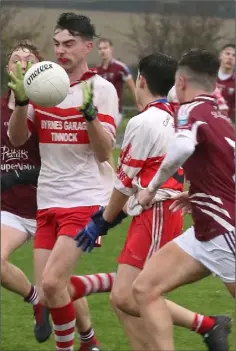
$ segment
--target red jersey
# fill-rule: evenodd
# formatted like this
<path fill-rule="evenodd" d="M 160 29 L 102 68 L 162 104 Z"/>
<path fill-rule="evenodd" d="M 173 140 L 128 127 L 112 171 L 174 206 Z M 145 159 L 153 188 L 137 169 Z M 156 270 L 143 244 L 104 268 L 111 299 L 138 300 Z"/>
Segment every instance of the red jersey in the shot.
<path fill-rule="evenodd" d="M 97 73 L 105 79 L 112 83 L 115 86 L 119 100 L 119 112 L 123 111 L 122 110 L 122 101 L 123 85 L 126 80 L 132 77 L 131 73 L 129 69 L 125 64 L 120 61 L 113 59 L 112 59 L 107 68 L 103 68 L 103 65 L 99 65 L 95 68 L 97 69 Z"/>
<path fill-rule="evenodd" d="M 224 80 L 221 80 L 218 76 L 217 81 L 217 87 L 218 87 L 228 106 L 229 110 L 228 114 L 231 119 L 234 120 L 234 116 L 233 116 L 235 108 L 235 74 L 231 74 L 233 75 Z"/>
<path fill-rule="evenodd" d="M 177 132 L 187 133 L 191 130 L 196 146 L 194 153 L 189 158 L 183 166 L 187 178 L 190 182 L 190 187 L 189 191 L 192 208 L 192 214 L 196 238 L 201 241 L 206 241 L 211 239 L 226 232 L 233 231 L 235 226 L 235 182 L 234 178 L 235 170 L 234 159 L 235 139 L 234 130 L 228 118 L 224 116 L 218 108 L 213 96 L 207 96 L 201 95 L 192 101 L 181 105 L 177 113 Z"/>
<path fill-rule="evenodd" d="M 40 158 L 37 138 L 34 133 L 30 138 L 22 147 L 16 148 L 12 146 L 7 135 L 8 125 L 12 110 L 8 107 L 9 93 L 1 99 L 1 172 L 5 173 L 15 170 L 21 171 L 22 170 L 40 166 Z M 31 219 L 35 219 L 37 207 L 36 200 L 36 188 L 30 185 L 17 185 L 1 195 L 1 211 L 7 211 L 22 217 Z"/>

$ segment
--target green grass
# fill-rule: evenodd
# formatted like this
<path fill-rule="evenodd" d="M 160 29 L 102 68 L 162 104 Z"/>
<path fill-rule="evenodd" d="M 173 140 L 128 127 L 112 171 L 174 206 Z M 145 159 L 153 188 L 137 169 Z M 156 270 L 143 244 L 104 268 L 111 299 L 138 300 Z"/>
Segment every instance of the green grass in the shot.
<path fill-rule="evenodd" d="M 1 340 L 1 351 L 31 351 L 35 350 L 50 351 L 55 351 L 54 341 L 52 335 L 49 341 L 43 344 L 38 344 L 35 340 L 32 333 L 33 325 L 32 310 L 30 305 L 23 303 L 22 299 L 2 288 L 2 306 L 1 313 L 2 321 Z M 186 286 L 178 290 L 168 296 L 175 302 L 195 311 L 206 314 L 218 314 L 225 313 L 231 315 L 233 314 L 233 302 L 220 280 L 216 278 L 210 277 L 198 283 Z M 119 323 L 113 313 L 109 304 L 108 294 L 100 294 L 89 297 L 89 304 L 93 323 L 96 333 L 102 344 L 104 350 L 129 350 L 126 338 Z M 97 272 L 111 272 L 116 270 L 116 259 L 123 245 L 129 222 L 127 219 L 122 225 L 114 229 L 103 241 L 103 247 L 94 251 L 92 255 L 86 254 L 83 256 L 76 270 L 77 274 L 89 274 Z M 199 336 L 184 329 L 176 328 L 175 335 L 176 347 L 178 351 L 183 350 L 188 350 L 201 351 L 206 350 Z M 17 251 L 12 257 L 11 262 L 21 268 L 33 282 L 32 243 L 29 243 Z M 190 217 L 186 217 L 185 226 L 187 229 L 191 224 Z M 233 346 L 234 333 L 230 339 L 231 346 L 230 351 L 236 350 Z"/>

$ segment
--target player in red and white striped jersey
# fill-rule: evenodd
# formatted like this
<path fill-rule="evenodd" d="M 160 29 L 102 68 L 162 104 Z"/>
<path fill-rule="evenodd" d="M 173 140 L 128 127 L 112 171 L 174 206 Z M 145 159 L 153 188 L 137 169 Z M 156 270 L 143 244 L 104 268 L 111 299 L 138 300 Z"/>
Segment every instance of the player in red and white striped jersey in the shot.
<path fill-rule="evenodd" d="M 9 134 L 11 142 L 17 146 L 23 144 L 32 130 L 36 130 L 38 134 L 41 160 L 41 168 L 38 182 L 37 199 L 38 204 L 37 223 L 37 229 L 35 243 L 35 257 L 36 279 L 41 301 L 48 306 L 52 317 L 55 335 L 57 351 L 63 350 L 72 351 L 74 342 L 75 310 L 68 285 L 68 279 L 80 254 L 79 250 L 75 248 L 74 237 L 79 228 L 84 228 L 91 215 L 101 205 L 106 205 L 113 185 L 114 177 L 112 168 L 107 161 L 109 157 L 115 140 L 116 129 L 114 120 L 118 113 L 118 99 L 116 91 L 113 85 L 89 69 L 86 60 L 87 55 L 92 49 L 95 30 L 88 17 L 71 13 L 65 13 L 59 17 L 54 34 L 55 53 L 58 61 L 68 73 L 71 83 L 68 95 L 62 103 L 52 108 L 43 108 L 28 102 L 26 98 L 18 77 L 15 81 L 16 107 L 11 117 L 9 125 Z M 93 335 L 89 318 L 83 320 L 84 332 L 80 332 L 82 341 L 80 350 L 87 350 L 93 346 L 97 346 L 97 342 Z M 93 101 L 84 101 L 83 89 L 88 90 L 91 83 L 93 84 Z M 88 102 L 93 114 L 79 108 Z M 84 315 L 89 315 L 85 305 Z"/>
<path fill-rule="evenodd" d="M 133 292 L 135 299 L 139 306 L 141 315 L 150 327 L 150 332 L 153 348 L 157 350 L 175 350 L 172 332 L 172 320 L 163 297 L 167 293 L 180 286 L 197 281 L 213 273 L 219 276 L 233 297 L 235 297 L 235 170 L 234 159 L 235 137 L 233 127 L 228 118 L 220 112 L 214 98 L 210 94 L 215 84 L 219 67 L 219 62 L 216 56 L 204 50 L 196 49 L 185 54 L 180 61 L 176 76 L 175 86 L 178 99 L 182 104 L 177 112 L 176 125 L 176 134 L 169 146 L 167 154 L 159 170 L 150 183 L 147 189 L 139 193 L 138 200 L 142 206 L 148 205 L 161 185 L 182 165 L 186 176 L 190 183 L 189 194 L 182 194 L 176 205 L 171 206 L 176 209 L 183 203 L 190 202 L 193 221 L 193 227 L 158 251 L 148 262 L 134 283 Z M 230 327 L 230 318 L 226 316 L 218 316 L 215 320 L 215 325 L 203 336 L 210 350 L 228 350 L 228 344 L 227 339 Z M 155 269 L 162 266 L 166 269 Z"/>

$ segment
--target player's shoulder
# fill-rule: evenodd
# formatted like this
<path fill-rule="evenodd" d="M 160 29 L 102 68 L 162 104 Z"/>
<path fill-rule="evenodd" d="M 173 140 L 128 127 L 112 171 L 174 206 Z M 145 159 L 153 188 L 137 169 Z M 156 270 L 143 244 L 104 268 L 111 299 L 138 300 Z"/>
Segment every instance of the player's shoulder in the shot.
<path fill-rule="evenodd" d="M 126 64 L 123 62 L 119 60 L 115 59 L 113 59 L 112 64 L 117 67 L 121 69 L 127 70 L 128 68 L 127 64 Z"/>
<path fill-rule="evenodd" d="M 194 99 L 188 102 L 181 104 L 177 111 L 177 117 L 178 123 L 179 125 L 183 125 L 192 118 L 197 119 L 203 119 L 201 118 L 207 114 L 205 113 L 216 109 L 215 99 L 214 96 L 202 96 Z"/>
<path fill-rule="evenodd" d="M 162 122 L 163 118 L 166 118 L 167 112 L 163 110 L 155 108 L 156 107 L 149 107 L 149 108 L 132 117 L 129 121 L 128 123 L 129 127 L 137 128 L 138 129 L 139 128 L 144 131 L 147 130 L 153 129 L 154 124 L 155 126 Z"/>

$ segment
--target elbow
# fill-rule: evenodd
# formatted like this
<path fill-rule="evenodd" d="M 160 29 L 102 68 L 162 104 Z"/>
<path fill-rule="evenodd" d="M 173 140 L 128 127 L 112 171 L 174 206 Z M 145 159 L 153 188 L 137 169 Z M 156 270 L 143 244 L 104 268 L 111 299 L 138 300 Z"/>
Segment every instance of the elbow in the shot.
<path fill-rule="evenodd" d="M 22 146 L 27 141 L 27 137 L 23 137 L 19 138 L 18 136 L 13 136 L 10 134 L 9 133 L 9 138 L 10 142 L 12 145 L 13 146 L 17 148 L 18 147 Z"/>
<path fill-rule="evenodd" d="M 110 142 L 109 144 L 103 147 L 99 150 L 97 150 L 96 156 L 98 161 L 101 163 L 105 162 L 109 161 L 107 162 L 111 161 L 112 155 L 112 145 Z"/>
<path fill-rule="evenodd" d="M 104 153 L 97 155 L 97 158 L 100 163 L 107 162 L 105 161 L 110 161 L 111 155 L 110 157 L 110 153 Z"/>

